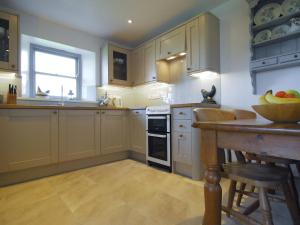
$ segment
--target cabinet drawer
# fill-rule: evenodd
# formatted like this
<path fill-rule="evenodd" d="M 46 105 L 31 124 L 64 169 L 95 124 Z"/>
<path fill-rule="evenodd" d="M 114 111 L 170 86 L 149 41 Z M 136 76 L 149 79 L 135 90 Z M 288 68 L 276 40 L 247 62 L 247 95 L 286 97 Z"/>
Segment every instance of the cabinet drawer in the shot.
<path fill-rule="evenodd" d="M 274 65 L 278 63 L 278 61 L 277 57 L 273 57 L 275 58 L 270 58 L 262 60 L 259 60 L 251 62 L 251 68 L 258 68 L 267 66 Z"/>
<path fill-rule="evenodd" d="M 295 54 L 291 54 L 282 56 L 279 57 L 279 63 L 283 63 L 295 61 L 300 61 L 300 53 L 293 53 Z"/>
<path fill-rule="evenodd" d="M 101 110 L 101 114 L 104 115 L 110 115 L 115 116 L 113 115 L 117 116 L 124 115 L 126 114 L 126 111 L 120 110 Z"/>
<path fill-rule="evenodd" d="M 192 121 L 190 120 L 174 120 L 173 123 L 173 130 L 179 132 L 191 132 Z"/>
<path fill-rule="evenodd" d="M 173 110 L 173 115 L 174 119 L 188 119 L 186 120 L 192 119 L 192 112 L 191 108 L 176 108 L 174 109 Z"/>
<path fill-rule="evenodd" d="M 145 115 L 145 112 L 147 111 L 143 110 L 132 110 L 131 113 L 132 117 L 133 116 Z"/>

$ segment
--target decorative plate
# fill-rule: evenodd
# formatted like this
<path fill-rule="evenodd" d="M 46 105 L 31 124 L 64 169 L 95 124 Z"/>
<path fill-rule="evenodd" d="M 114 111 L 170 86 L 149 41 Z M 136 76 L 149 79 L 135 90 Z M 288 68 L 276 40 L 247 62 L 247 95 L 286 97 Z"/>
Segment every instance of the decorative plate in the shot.
<path fill-rule="evenodd" d="M 282 9 L 283 15 L 285 15 L 286 16 L 300 11 L 300 0 L 285 0 L 282 4 Z"/>
<path fill-rule="evenodd" d="M 270 30 L 262 30 L 264 31 L 260 31 L 255 37 L 254 40 L 254 44 L 256 44 L 267 41 L 271 39 L 272 33 Z"/>
<path fill-rule="evenodd" d="M 259 9 L 254 18 L 254 21 L 256 25 L 261 25 L 269 22 L 280 17 L 282 13 L 282 9 L 280 4 L 276 3 L 271 3 L 264 6 L 260 9 Z"/>
<path fill-rule="evenodd" d="M 290 30 L 290 26 L 283 24 L 285 25 L 281 25 L 276 27 L 272 29 L 272 34 L 271 39 L 276 39 L 284 36 L 288 34 Z"/>

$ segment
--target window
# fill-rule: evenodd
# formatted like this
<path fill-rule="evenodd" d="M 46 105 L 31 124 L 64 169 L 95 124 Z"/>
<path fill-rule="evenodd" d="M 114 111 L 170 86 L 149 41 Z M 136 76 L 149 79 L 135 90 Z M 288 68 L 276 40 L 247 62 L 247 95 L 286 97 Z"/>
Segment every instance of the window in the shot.
<path fill-rule="evenodd" d="M 61 96 L 63 89 L 63 96 L 65 97 L 69 96 L 70 91 L 74 94 L 71 98 L 81 99 L 81 55 L 76 54 L 57 49 L 50 48 L 38 45 L 31 44 L 30 51 L 30 87 L 31 97 L 35 97 L 37 92 L 38 87 L 44 92 L 49 91 L 49 96 L 56 98 Z"/>

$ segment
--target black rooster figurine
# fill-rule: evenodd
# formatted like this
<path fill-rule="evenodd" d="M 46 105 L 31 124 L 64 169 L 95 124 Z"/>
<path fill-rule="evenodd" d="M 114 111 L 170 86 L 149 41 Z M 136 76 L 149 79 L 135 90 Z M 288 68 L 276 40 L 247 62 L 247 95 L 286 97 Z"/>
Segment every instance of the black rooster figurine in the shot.
<path fill-rule="evenodd" d="M 216 92 L 216 88 L 213 84 L 211 91 L 209 92 L 204 89 L 201 90 L 202 96 L 203 96 L 203 100 L 202 103 L 211 104 L 216 104 L 216 101 L 213 100 L 214 95 L 215 97 Z"/>

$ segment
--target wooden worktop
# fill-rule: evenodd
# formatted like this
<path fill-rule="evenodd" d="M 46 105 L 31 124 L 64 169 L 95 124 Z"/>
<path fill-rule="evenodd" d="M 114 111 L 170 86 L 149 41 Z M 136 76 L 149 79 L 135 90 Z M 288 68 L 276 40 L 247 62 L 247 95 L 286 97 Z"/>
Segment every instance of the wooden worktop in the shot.
<path fill-rule="evenodd" d="M 187 103 L 183 104 L 173 104 L 172 103 L 171 108 L 190 108 L 188 107 L 193 108 L 220 108 L 220 105 L 219 104 L 215 104 L 199 103 Z"/>
<path fill-rule="evenodd" d="M 0 109 L 48 109 L 67 110 L 129 110 L 129 108 L 122 107 L 104 106 L 67 106 L 49 105 L 30 105 L 12 104 L 0 104 Z"/>

